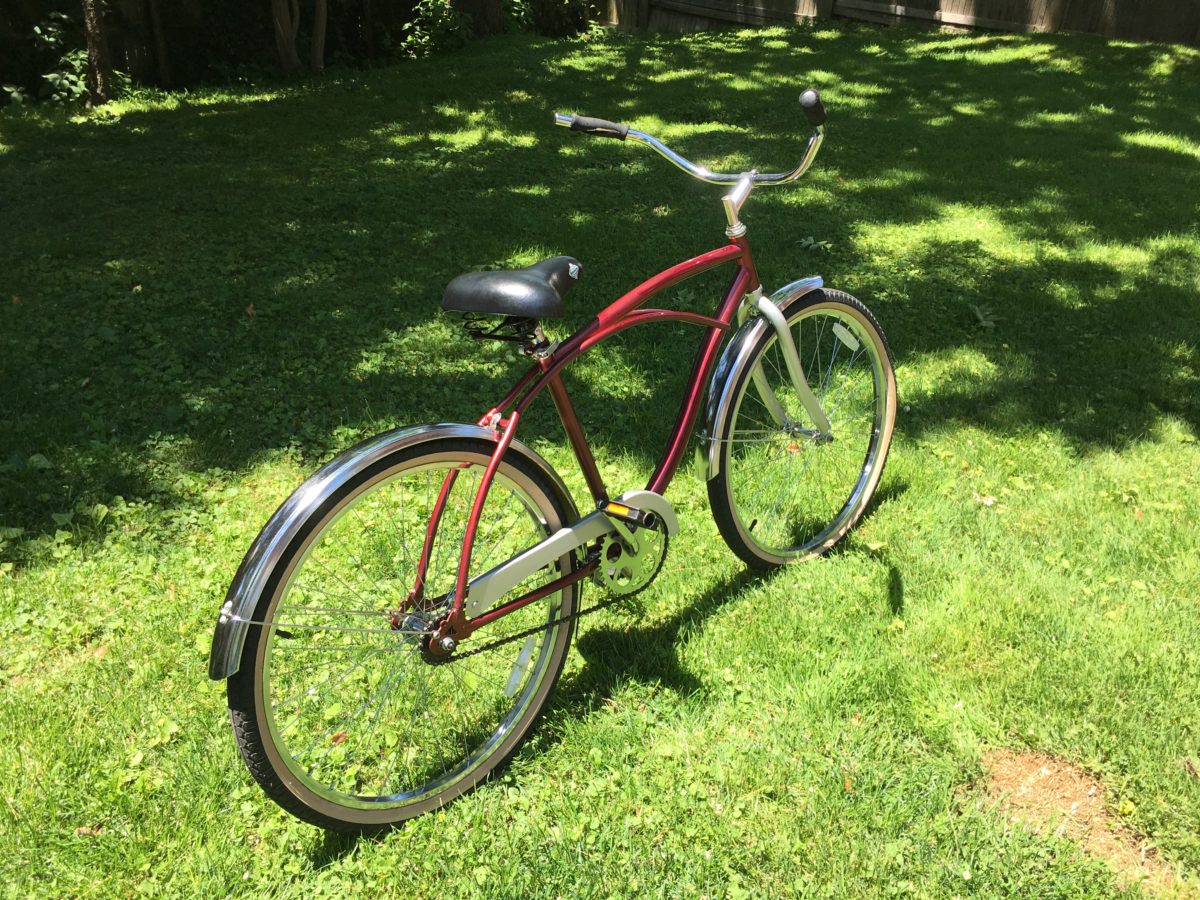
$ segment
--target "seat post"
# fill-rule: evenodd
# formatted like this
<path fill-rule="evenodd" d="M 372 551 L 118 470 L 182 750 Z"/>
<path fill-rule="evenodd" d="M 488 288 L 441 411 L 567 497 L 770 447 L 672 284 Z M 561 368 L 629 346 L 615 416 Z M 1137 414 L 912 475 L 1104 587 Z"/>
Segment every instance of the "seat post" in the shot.
<path fill-rule="evenodd" d="M 539 361 L 545 360 L 552 355 L 558 345 L 557 341 L 550 341 L 545 335 L 540 323 L 536 323 L 531 334 L 526 336 L 526 341 L 520 350 L 523 354 Z"/>

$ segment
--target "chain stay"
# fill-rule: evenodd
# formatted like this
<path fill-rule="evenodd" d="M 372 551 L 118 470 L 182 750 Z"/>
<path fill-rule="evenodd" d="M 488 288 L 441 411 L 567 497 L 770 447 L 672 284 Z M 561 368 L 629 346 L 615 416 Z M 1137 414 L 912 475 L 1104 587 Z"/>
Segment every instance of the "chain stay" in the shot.
<path fill-rule="evenodd" d="M 466 651 L 456 652 L 441 660 L 433 661 L 437 665 L 444 665 L 485 652 L 539 633 L 566 622 L 600 611 L 621 601 L 626 600 L 633 595 L 617 595 L 600 602 L 592 606 L 558 618 L 551 622 L 541 625 L 535 626 Z"/>
<path fill-rule="evenodd" d="M 631 591 L 614 595 L 585 609 L 558 618 L 546 624 L 534 626 L 465 651 L 456 651 L 441 659 L 430 661 L 436 665 L 443 665 L 488 651 L 539 633 L 559 625 L 605 609 L 624 600 L 628 600 L 638 594 L 652 583 L 660 572 L 666 557 L 668 546 L 668 538 L 665 533 L 661 533 L 663 543 L 659 552 L 657 564 L 645 583 Z M 604 564 L 601 553 L 594 550 L 581 564 L 585 565 L 595 562 Z"/>

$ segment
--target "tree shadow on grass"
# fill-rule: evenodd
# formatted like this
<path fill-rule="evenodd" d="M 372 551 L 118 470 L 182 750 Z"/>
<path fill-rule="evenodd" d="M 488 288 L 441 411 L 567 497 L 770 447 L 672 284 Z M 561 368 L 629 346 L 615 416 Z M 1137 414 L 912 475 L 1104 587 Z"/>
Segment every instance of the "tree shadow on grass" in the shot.
<path fill-rule="evenodd" d="M 1095 447 L 1123 447 L 1146 436 L 1163 416 L 1174 417 L 1194 433 L 1200 432 L 1200 326 L 1194 288 L 1189 287 L 1187 267 L 1194 262 L 1180 247 L 1148 248 L 1140 265 L 1128 268 L 1098 259 L 1062 259 L 1020 262 L 996 258 L 984 252 L 976 241 L 929 241 L 904 258 L 922 273 L 923 285 L 912 290 L 912 300 L 892 307 L 897 342 L 906 348 L 902 359 L 945 359 L 948 364 L 934 382 L 916 385 L 901 400 L 912 408 L 901 416 L 897 426 L 909 437 L 943 429 L 951 423 L 963 423 L 1011 435 L 1038 428 L 1058 432 L 1082 452 Z M 944 355 L 947 347 L 972 351 L 955 362 Z"/>
<path fill-rule="evenodd" d="M 1081 448 L 1126 446 L 1167 412 L 1197 428 L 1196 358 L 1195 251 L 1168 236 L 1195 233 L 1200 94 L 1197 55 L 1177 48 L 1115 44 L 1080 36 L 1021 37 L 824 25 L 716 35 L 626 37 L 592 46 L 518 38 L 478 42 L 457 56 L 251 96 L 127 112 L 119 123 L 47 126 L 32 118 L 3 120 L 0 237 L 19 251 L 0 280 L 0 525 L 53 532 L 52 514 L 120 495 L 164 507 L 199 503 L 197 486 L 282 451 L 307 465 L 375 430 L 429 420 L 473 419 L 507 386 L 518 367 L 481 352 L 435 311 L 444 282 L 463 269 L 530 262 L 540 254 L 571 253 L 585 262 L 585 282 L 571 296 L 562 332 L 576 329 L 634 281 L 720 242 L 719 192 L 686 179 L 648 151 L 553 130 L 547 116 L 555 108 L 637 120 L 689 156 L 717 166 L 780 168 L 792 163 L 805 134 L 792 101 L 807 70 L 830 104 L 830 141 L 802 191 L 762 192 L 745 212 L 767 287 L 815 269 L 867 299 L 884 323 L 901 364 L 968 347 L 993 369 L 936 386 L 900 424 L 911 435 L 963 418 L 994 429 L 1055 428 Z M 588 432 L 650 469 L 673 414 L 673 389 L 644 400 L 602 370 L 662 374 L 663 333 L 639 328 L 605 350 L 607 364 L 572 385 Z M 902 229 L 961 214 L 982 209 L 986 223 L 1039 250 L 1011 259 L 960 233 L 904 247 Z M 546 403 L 523 425 L 561 441 Z M 834 237 L 830 254 L 805 256 L 799 241 L 807 235 Z M 881 251 L 866 226 L 901 229 L 895 245 Z M 971 307 L 990 310 L 996 327 L 981 331 Z M 623 406 L 659 428 L 627 427 Z M 695 307 L 707 312 L 717 299 L 707 287 Z"/>

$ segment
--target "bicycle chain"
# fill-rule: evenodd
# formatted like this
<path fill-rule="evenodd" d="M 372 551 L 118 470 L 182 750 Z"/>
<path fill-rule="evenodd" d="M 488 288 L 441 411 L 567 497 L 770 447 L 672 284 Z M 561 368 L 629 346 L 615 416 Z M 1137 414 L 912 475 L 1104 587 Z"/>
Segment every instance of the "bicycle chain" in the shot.
<path fill-rule="evenodd" d="M 442 660 L 436 661 L 435 665 L 444 665 L 479 654 L 542 632 L 559 625 L 602 610 L 617 603 L 629 599 L 633 594 L 613 596 L 590 607 L 559 618 L 546 624 L 535 626 L 466 651 L 453 653 Z"/>

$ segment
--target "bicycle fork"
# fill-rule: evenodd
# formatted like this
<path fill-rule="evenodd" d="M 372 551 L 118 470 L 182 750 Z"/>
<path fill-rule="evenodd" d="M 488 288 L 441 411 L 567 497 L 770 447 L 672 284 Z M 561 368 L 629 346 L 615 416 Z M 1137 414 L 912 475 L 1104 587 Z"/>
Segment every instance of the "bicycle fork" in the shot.
<path fill-rule="evenodd" d="M 739 324 L 744 321 L 752 309 L 762 316 L 775 330 L 792 384 L 801 403 L 814 425 L 818 437 L 827 439 L 832 436 L 830 422 L 806 379 L 792 332 L 779 308 L 767 298 L 760 287 L 747 296 L 738 312 Z M 752 380 L 769 413 L 777 425 L 784 428 L 791 427 L 795 424 L 786 413 L 766 378 L 761 363 L 756 363 L 751 373 Z M 823 280 L 815 275 L 788 286 L 806 292 L 823 287 Z"/>

